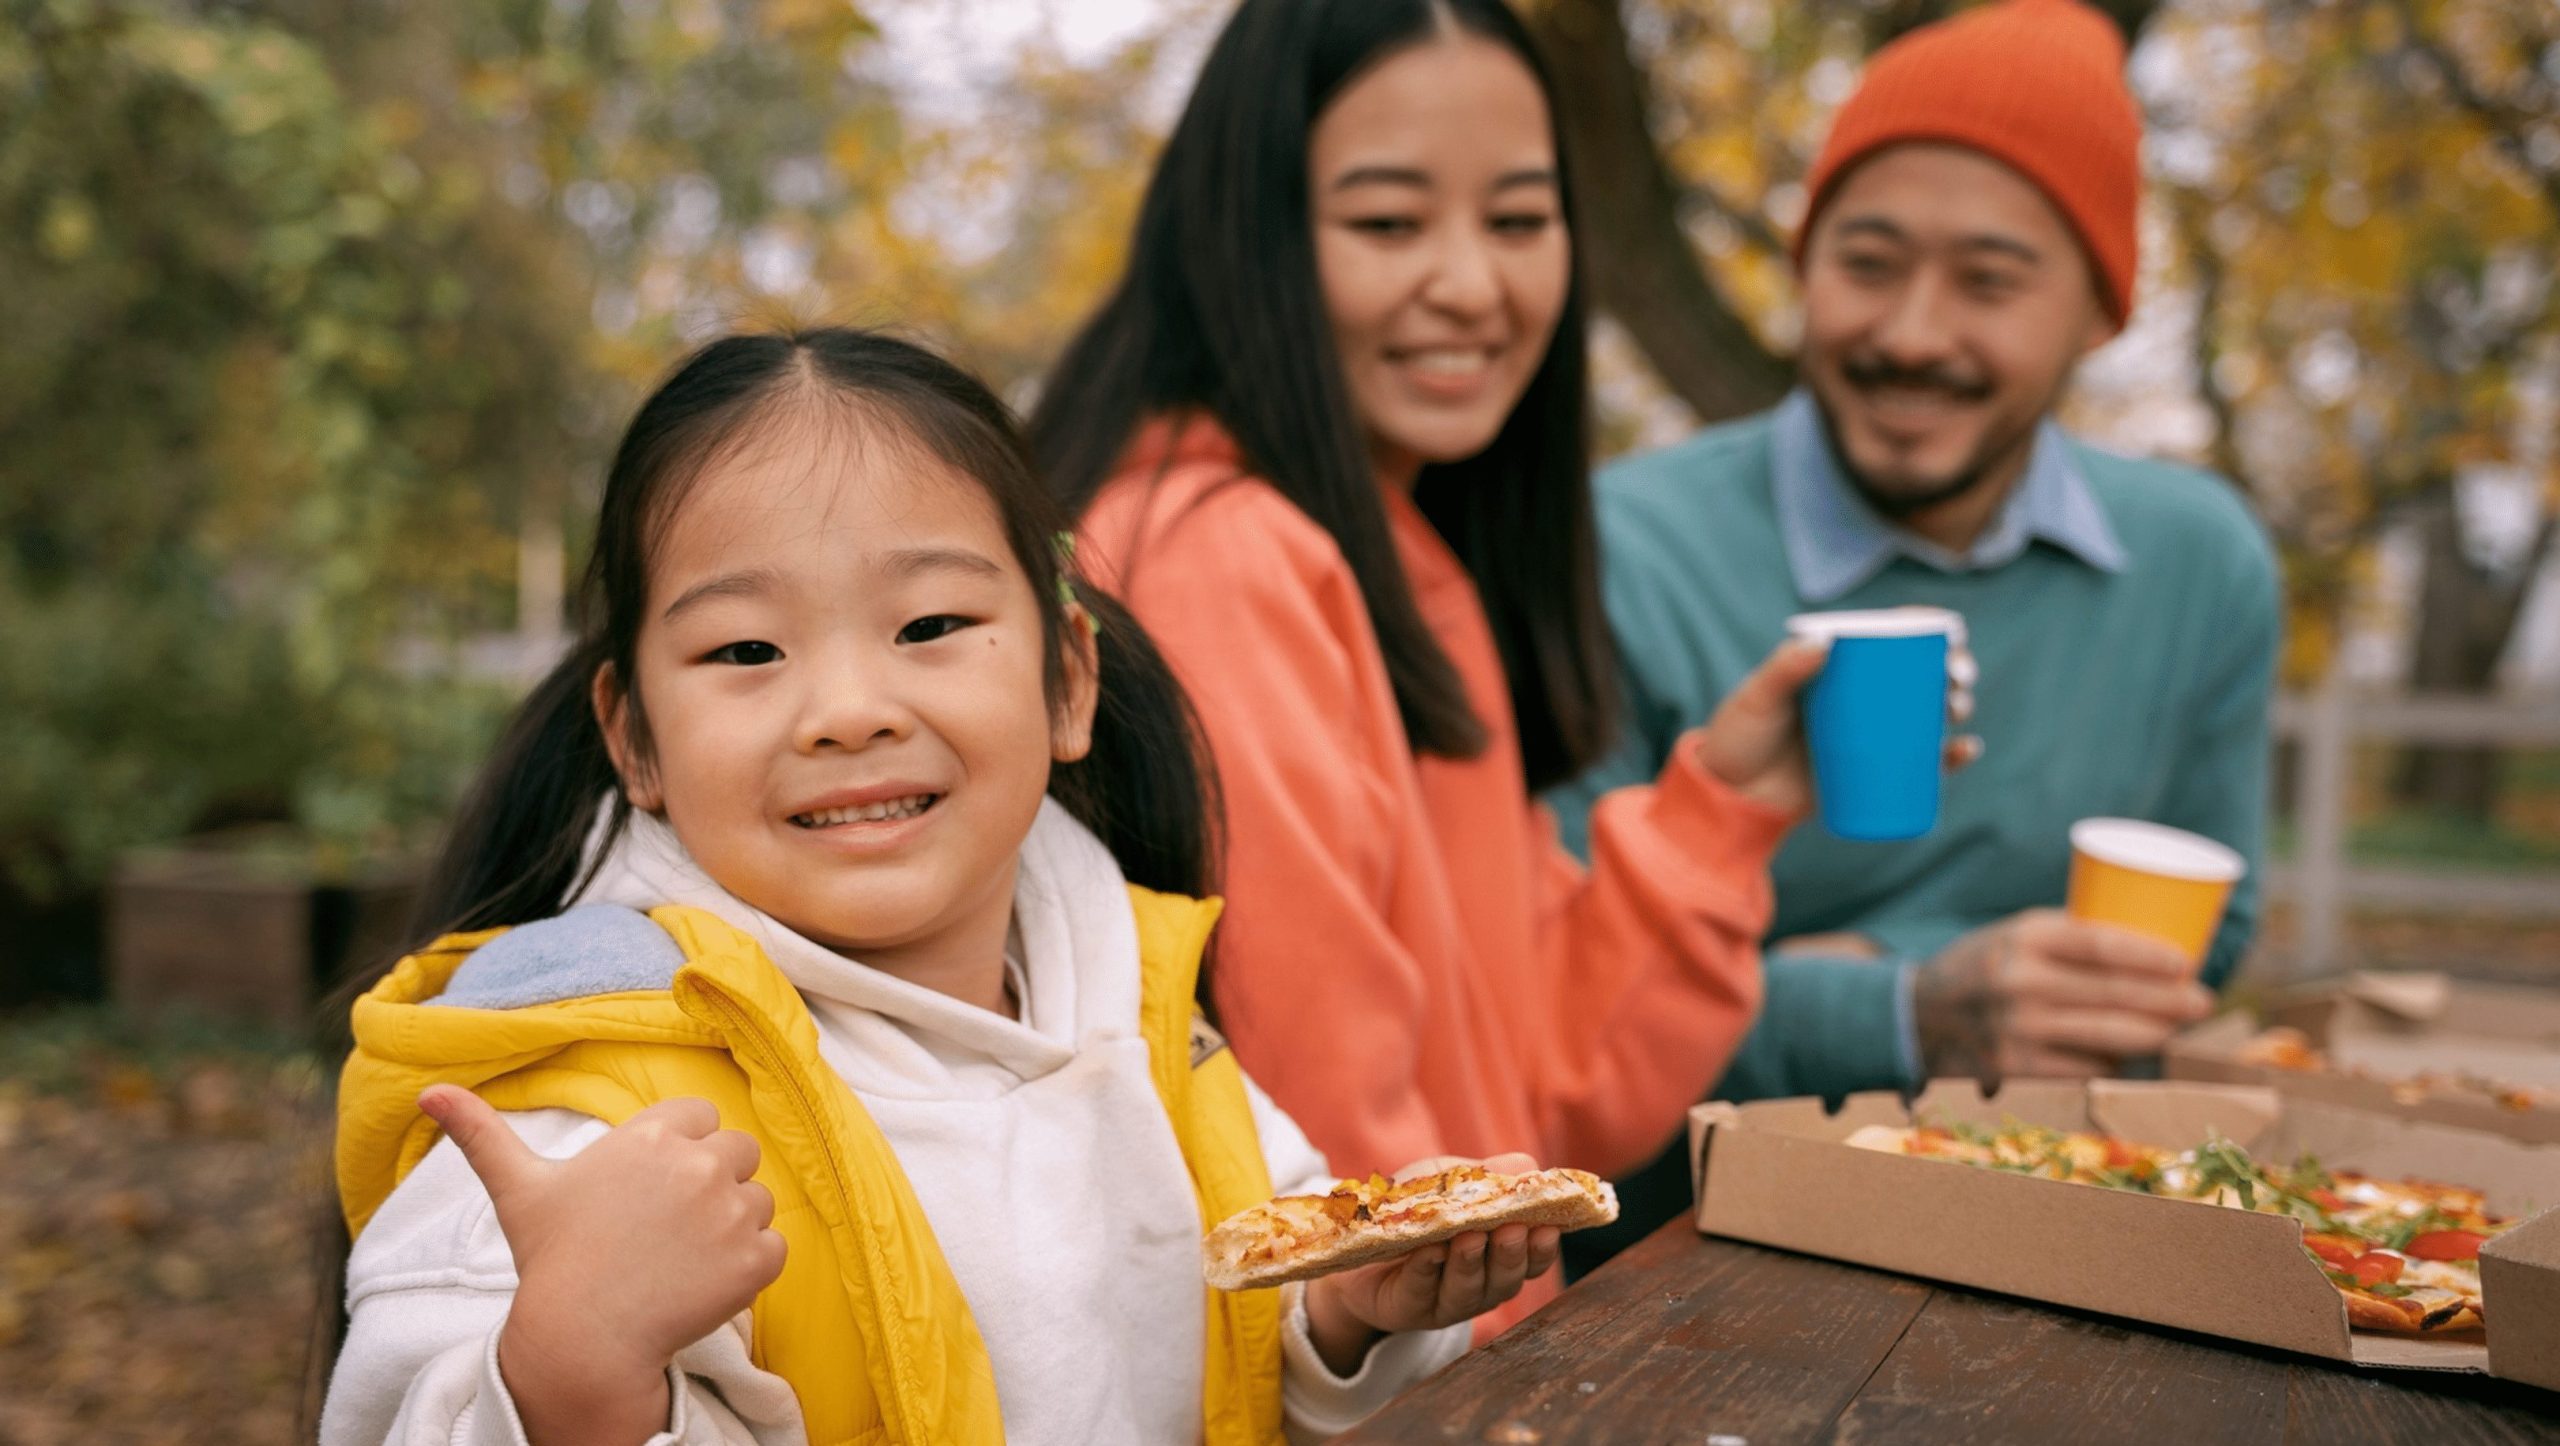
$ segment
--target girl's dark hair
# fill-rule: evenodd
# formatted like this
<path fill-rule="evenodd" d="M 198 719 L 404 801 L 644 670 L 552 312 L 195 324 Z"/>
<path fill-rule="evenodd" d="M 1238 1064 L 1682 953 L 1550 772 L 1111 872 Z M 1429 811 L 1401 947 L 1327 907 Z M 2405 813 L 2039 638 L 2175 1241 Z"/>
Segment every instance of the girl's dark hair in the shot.
<path fill-rule="evenodd" d="M 1316 264 L 1307 171 L 1311 129 L 1330 102 L 1353 80 L 1391 54 L 1454 30 L 1491 40 L 1518 56 L 1545 94 L 1567 216 L 1572 204 L 1554 85 L 1526 30 L 1501 0 L 1245 0 L 1213 48 L 1146 192 L 1125 277 L 1055 366 L 1030 424 L 1034 450 L 1053 488 L 1080 514 L 1114 473 L 1133 436 L 1149 416 L 1197 407 L 1223 423 L 1255 470 L 1332 535 L 1363 591 L 1409 738 L 1418 751 L 1457 758 L 1478 755 L 1487 737 L 1453 666 L 1422 620 L 1396 558 L 1370 454 L 1338 368 Z M 1576 775 L 1605 751 L 1616 720 L 1614 653 L 1600 599 L 1588 473 L 1585 306 L 1578 263 L 1553 338 L 1535 375 L 1498 436 L 1478 457 L 1423 469 L 1415 500 L 1473 576 L 1506 668 L 1528 784 L 1537 789 Z"/>

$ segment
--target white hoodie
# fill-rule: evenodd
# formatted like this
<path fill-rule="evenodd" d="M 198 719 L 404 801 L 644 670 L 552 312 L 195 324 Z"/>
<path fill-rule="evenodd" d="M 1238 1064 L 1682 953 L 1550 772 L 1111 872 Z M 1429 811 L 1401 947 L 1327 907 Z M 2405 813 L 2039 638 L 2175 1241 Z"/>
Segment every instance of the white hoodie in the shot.
<path fill-rule="evenodd" d="M 752 935 L 802 995 L 818 1024 L 822 1058 L 850 1084 L 886 1134 L 922 1205 L 988 1348 L 1011 1443 L 1186 1442 L 1199 1437 L 1205 1346 L 1197 1205 L 1182 1157 L 1153 1085 L 1140 1020 L 1136 927 L 1119 870 L 1102 843 L 1054 803 L 1045 803 L 1020 855 L 1009 963 L 1024 1008 L 1016 1022 L 862 966 L 799 936 L 711 882 L 662 823 L 640 815 L 577 903 L 698 906 Z M 516 1281 L 509 1250 L 479 1181 L 449 1140 L 439 1142 L 385 1202 L 356 1243 L 347 1268 L 350 1329 L 323 1412 L 322 1446 L 528 1446 L 495 1364 L 495 1345 Z M 674 1361 L 671 1420 L 646 1446 L 781 1446 L 805 1439 L 794 1399 L 784 1382 L 750 1364 L 745 1313 Z M 1286 1295 L 1284 1405 L 1291 1440 L 1317 1440 L 1349 1426 L 1465 1350 L 1466 1326 L 1380 1340 L 1355 1378 L 1336 1378 L 1313 1351 L 1299 1295 Z M 1270 1175 L 1283 1194 L 1328 1189 L 1333 1178 L 1296 1125 L 1247 1082 Z M 554 1159 L 573 1155 L 607 1131 L 602 1121 L 561 1109 L 504 1115 L 531 1148 Z"/>

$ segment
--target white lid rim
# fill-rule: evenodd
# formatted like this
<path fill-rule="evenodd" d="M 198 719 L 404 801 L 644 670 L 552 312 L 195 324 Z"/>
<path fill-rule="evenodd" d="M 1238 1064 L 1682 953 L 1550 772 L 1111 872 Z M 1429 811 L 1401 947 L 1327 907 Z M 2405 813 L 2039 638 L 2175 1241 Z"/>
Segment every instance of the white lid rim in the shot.
<path fill-rule="evenodd" d="M 2072 849 L 2101 862 L 2129 869 L 2201 883 L 2235 883 L 2247 873 L 2246 859 L 2227 845 L 2195 833 L 2144 820 L 2094 816 L 2074 822 L 2068 833 Z"/>
<path fill-rule="evenodd" d="M 1789 636 L 1811 640 L 1851 638 L 1900 638 L 1945 635 L 1960 642 L 1966 635 L 1963 616 L 1948 608 L 1912 606 L 1877 609 L 1815 611 L 1795 614 L 1784 621 Z"/>

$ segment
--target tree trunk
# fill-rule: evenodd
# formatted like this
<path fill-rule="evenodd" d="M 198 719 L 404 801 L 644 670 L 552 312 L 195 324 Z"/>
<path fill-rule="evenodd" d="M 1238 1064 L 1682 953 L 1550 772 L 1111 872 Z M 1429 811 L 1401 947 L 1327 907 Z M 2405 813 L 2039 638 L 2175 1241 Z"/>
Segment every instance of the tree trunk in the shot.
<path fill-rule="evenodd" d="M 2418 692 L 2482 695 L 2493 691 L 2496 670 L 2548 553 L 2559 517 L 2546 517 L 2516 575 L 2506 579 L 2477 564 L 2464 552 L 2455 486 L 2447 478 L 2425 492 L 2416 506 L 2423 551 L 2421 594 L 2410 686 Z M 2405 749 L 2393 774 L 2391 790 L 2395 800 L 2483 824 L 2493 821 L 2499 792 L 2500 751 L 2492 747 L 2420 745 Z"/>
<path fill-rule="evenodd" d="M 1625 326 L 1665 384 L 1704 420 L 1714 421 L 1766 408 L 1784 395 L 1792 379 L 1792 363 L 1767 349 L 1716 287 L 1679 220 L 1678 190 L 1650 133 L 1650 95 L 1630 48 L 1617 0 L 1554 0 L 1531 16 L 1563 97 L 1565 142 L 1574 171 L 1584 269 L 1597 307 Z"/>

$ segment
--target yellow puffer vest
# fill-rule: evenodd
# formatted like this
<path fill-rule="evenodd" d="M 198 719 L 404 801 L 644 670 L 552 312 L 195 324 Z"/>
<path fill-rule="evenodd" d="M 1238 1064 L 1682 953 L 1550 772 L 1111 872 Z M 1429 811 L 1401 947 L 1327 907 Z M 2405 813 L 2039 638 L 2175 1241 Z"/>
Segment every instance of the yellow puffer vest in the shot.
<path fill-rule="evenodd" d="M 753 1303 L 752 1358 L 795 1390 L 812 1445 L 1000 1443 L 1004 1435 L 991 1366 L 971 1313 L 893 1150 L 856 1096 L 820 1059 L 816 1026 L 796 991 L 749 937 L 704 911 L 668 906 L 649 913 L 686 956 L 669 989 L 621 992 L 506 1010 L 427 1006 L 471 953 L 504 930 L 448 936 L 405 960 L 353 1007 L 354 1050 L 341 1077 L 336 1154 L 338 1188 L 351 1233 L 356 1235 L 440 1135 L 414 1103 L 420 1090 L 439 1081 L 470 1087 L 500 1111 L 562 1106 L 617 1124 L 659 1100 L 696 1095 L 716 1105 L 724 1126 L 754 1135 L 764 1152 L 756 1178 L 772 1190 L 788 1252 L 783 1274 Z M 1195 1017 L 1192 990 L 1218 904 L 1132 888 L 1144 975 L 1142 1018 L 1156 1086 L 1189 1166 L 1203 1221 L 1214 1223 L 1272 1193 L 1237 1062 Z M 1227 1294 L 1204 1289 L 1208 1331 L 1202 1439 L 1212 1446 L 1264 1446 L 1281 1438 L 1281 1346 L 1277 1291 Z"/>

